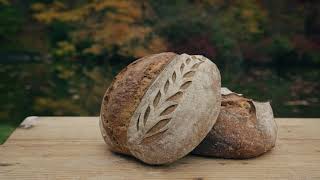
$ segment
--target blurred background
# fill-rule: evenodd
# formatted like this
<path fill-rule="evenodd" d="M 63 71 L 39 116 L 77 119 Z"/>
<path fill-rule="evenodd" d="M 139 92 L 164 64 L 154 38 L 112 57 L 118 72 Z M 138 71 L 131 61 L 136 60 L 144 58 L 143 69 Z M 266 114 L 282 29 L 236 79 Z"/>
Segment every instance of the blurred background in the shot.
<path fill-rule="evenodd" d="M 217 64 L 221 72 L 223 86 L 259 101 L 271 101 L 276 117 L 320 117 L 320 0 L 315 0 L 149 0 L 0 0 L 0 97 L 1 101 L 0 120 L 0 145 L 10 133 L 25 117 L 33 115 L 42 116 L 98 116 L 102 96 L 114 76 L 124 67 L 139 57 L 165 51 L 173 51 L 179 53 L 198 54 L 205 55 Z"/>

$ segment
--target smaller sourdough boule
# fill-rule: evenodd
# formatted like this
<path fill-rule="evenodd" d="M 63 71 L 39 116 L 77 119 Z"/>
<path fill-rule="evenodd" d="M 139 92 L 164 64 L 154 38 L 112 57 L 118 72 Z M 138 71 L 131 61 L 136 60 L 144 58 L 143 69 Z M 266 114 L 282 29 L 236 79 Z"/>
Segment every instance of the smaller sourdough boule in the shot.
<path fill-rule="evenodd" d="M 137 158 L 148 164 L 165 164 L 170 163 L 186 155 L 194 149 L 206 136 L 213 126 L 218 116 L 221 104 L 220 81 L 220 74 L 215 64 L 203 56 L 183 54 L 179 55 L 172 53 L 162 53 L 143 58 L 136 61 L 131 64 L 118 74 L 107 91 L 103 99 L 100 116 L 100 126 L 102 135 L 112 151 L 135 156 Z"/>
<path fill-rule="evenodd" d="M 201 143 L 201 144 L 194 149 L 192 153 L 194 154 L 224 158 L 243 159 L 255 157 L 260 155 L 272 149 L 275 145 L 277 134 L 277 126 L 275 121 L 274 121 L 272 109 L 269 102 L 262 103 L 253 101 L 253 100 L 245 98 L 238 94 L 232 92 L 226 88 L 221 89 L 222 96 L 221 105 L 221 109 L 216 123 L 205 139 Z"/>

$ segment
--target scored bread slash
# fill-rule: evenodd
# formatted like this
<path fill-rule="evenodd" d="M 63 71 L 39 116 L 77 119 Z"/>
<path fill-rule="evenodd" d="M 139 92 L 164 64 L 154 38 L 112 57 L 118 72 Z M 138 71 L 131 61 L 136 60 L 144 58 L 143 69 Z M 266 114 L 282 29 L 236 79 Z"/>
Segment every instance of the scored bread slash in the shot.
<path fill-rule="evenodd" d="M 105 136 L 104 138 L 113 151 L 130 154 L 148 164 L 165 164 L 170 163 L 184 156 L 190 152 L 201 142 L 211 129 L 216 121 L 220 108 L 221 103 L 220 84 L 220 73 L 214 63 L 202 56 L 191 56 L 186 54 L 178 55 L 170 55 L 169 59 L 165 59 L 167 63 L 157 64 L 163 61 L 163 56 L 167 53 L 152 56 L 150 57 L 158 56 L 159 62 L 149 57 L 136 61 L 134 65 L 129 66 L 125 71 L 131 71 L 133 75 L 135 70 L 138 77 L 133 77 L 127 76 L 131 73 L 122 72 L 122 77 L 117 77 L 106 93 L 101 110 L 101 127 Z M 144 75 L 149 76 L 155 65 L 158 70 L 148 79 L 147 83 L 143 84 L 144 89 L 125 89 L 121 90 L 117 88 L 130 88 L 123 85 L 129 85 L 128 77 L 135 86 L 139 88 L 141 83 L 146 82 L 143 78 L 139 80 L 139 75 Z M 135 66 L 144 64 L 144 67 L 138 70 Z M 155 61 L 152 66 L 144 61 L 151 61 Z M 120 115 L 122 122 L 117 122 Z M 131 96 L 125 95 L 128 90 Z M 126 102 L 123 101 L 126 96 Z M 122 135 L 117 134 L 119 131 Z"/>

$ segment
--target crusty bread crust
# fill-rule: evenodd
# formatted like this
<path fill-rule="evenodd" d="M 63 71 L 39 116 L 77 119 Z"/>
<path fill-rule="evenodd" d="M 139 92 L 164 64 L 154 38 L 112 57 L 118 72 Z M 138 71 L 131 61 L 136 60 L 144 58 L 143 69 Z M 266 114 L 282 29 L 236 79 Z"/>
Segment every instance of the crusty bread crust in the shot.
<path fill-rule="evenodd" d="M 273 118 L 272 110 L 270 105 L 268 102 L 264 103 L 258 103 L 233 93 L 227 95 L 223 95 L 222 98 L 221 110 L 216 123 L 211 131 L 198 147 L 194 149 L 193 154 L 226 158 L 242 159 L 256 157 L 272 149 L 275 145 L 277 133 L 277 126 Z"/>
<path fill-rule="evenodd" d="M 218 116 L 221 104 L 220 82 L 221 82 L 219 70 L 212 61 L 200 55 L 192 55 L 182 54 L 175 57 L 164 69 L 150 86 L 147 90 L 139 105 L 131 118 L 127 133 L 128 143 L 128 147 L 133 156 L 148 164 L 169 164 L 183 157 L 192 151 L 206 136 L 213 126 Z"/>
<path fill-rule="evenodd" d="M 175 53 L 167 52 L 145 57 L 135 61 L 129 65 L 118 74 L 113 81 L 106 92 L 103 99 L 100 115 L 101 121 L 100 125 L 103 133 L 106 133 L 106 135 L 103 134 L 104 139 L 112 151 L 127 154 L 131 154 L 127 146 L 127 131 L 131 117 L 141 100 L 149 86 L 163 69 L 176 55 Z"/>

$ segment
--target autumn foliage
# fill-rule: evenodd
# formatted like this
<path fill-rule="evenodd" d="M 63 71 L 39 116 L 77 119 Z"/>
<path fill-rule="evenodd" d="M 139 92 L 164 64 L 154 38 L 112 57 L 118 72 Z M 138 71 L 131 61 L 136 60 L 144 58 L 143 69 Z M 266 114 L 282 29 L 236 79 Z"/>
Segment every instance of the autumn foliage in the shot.
<path fill-rule="evenodd" d="M 144 25 L 144 21 L 147 15 L 150 13 L 147 5 L 143 1 L 119 0 L 95 0 L 85 3 L 64 3 L 60 1 L 53 1 L 51 4 L 39 3 L 32 4 L 32 8 L 35 13 L 34 18 L 43 23 L 49 25 L 57 21 L 70 24 L 74 26 L 74 29 L 69 33 L 70 39 L 68 40 L 57 42 L 56 55 L 62 56 L 67 54 L 76 55 L 77 53 L 82 54 L 88 54 L 98 55 L 104 52 L 115 52 L 121 55 L 139 57 L 152 53 L 160 52 L 166 50 L 166 44 L 164 40 L 155 33 L 151 26 Z M 76 46 L 82 42 L 90 42 L 88 46 L 79 51 Z"/>

